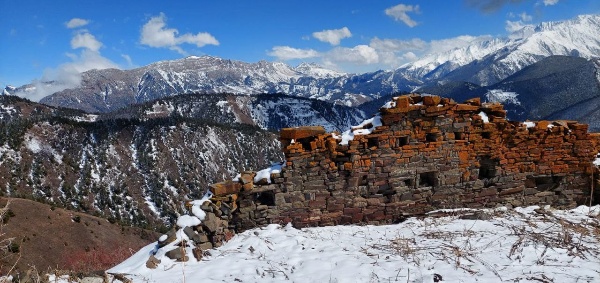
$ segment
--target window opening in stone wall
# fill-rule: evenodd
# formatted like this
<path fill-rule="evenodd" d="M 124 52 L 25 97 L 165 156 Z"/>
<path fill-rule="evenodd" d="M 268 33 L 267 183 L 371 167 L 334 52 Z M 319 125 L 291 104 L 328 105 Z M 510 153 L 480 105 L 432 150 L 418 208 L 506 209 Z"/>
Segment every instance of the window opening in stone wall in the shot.
<path fill-rule="evenodd" d="M 482 138 L 487 139 L 491 139 L 491 132 L 482 132 Z"/>
<path fill-rule="evenodd" d="M 313 200 L 315 200 L 315 193 L 304 193 L 304 197 L 306 201 Z"/>
<path fill-rule="evenodd" d="M 297 142 L 300 142 L 302 145 L 303 149 L 308 150 L 312 149 L 310 144 L 311 140 L 307 138 L 302 138 L 304 139 L 298 139 Z"/>
<path fill-rule="evenodd" d="M 425 172 L 419 174 L 419 187 L 434 187 L 436 184 L 437 177 L 435 172 Z"/>
<path fill-rule="evenodd" d="M 368 183 L 368 175 L 363 175 L 361 179 L 361 181 L 360 185 L 367 185 Z"/>
<path fill-rule="evenodd" d="M 404 136 L 406 137 L 399 137 L 399 146 L 409 145 L 407 144 L 409 144 L 409 140 L 408 136 Z"/>
<path fill-rule="evenodd" d="M 480 158 L 479 179 L 488 179 L 496 177 L 497 171 L 497 167 L 499 164 L 498 160 L 491 159 L 489 156 L 484 156 Z"/>
<path fill-rule="evenodd" d="M 426 141 L 431 142 L 436 142 L 438 138 L 438 133 L 427 133 L 426 136 Z"/>
<path fill-rule="evenodd" d="M 378 139 L 376 138 L 370 138 L 366 141 L 368 141 L 367 144 L 369 148 L 374 147 L 378 147 Z"/>
<path fill-rule="evenodd" d="M 454 132 L 455 140 L 464 140 L 465 138 L 465 136 L 463 132 Z"/>
<path fill-rule="evenodd" d="M 255 203 L 257 204 L 270 206 L 274 206 L 275 204 L 275 193 L 272 191 L 266 191 L 264 192 L 256 193 L 255 199 Z"/>

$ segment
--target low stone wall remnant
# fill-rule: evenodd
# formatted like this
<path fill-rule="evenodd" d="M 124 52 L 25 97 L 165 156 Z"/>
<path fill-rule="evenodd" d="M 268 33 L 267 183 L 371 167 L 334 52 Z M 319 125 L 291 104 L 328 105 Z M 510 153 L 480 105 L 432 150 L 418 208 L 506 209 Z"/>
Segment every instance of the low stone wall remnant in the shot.
<path fill-rule="evenodd" d="M 322 127 L 285 128 L 281 130 L 281 140 L 286 159 L 283 167 L 264 178 L 256 172 L 244 172 L 235 180 L 212 185 L 210 189 L 219 202 L 213 211 L 224 210 L 232 216 L 220 220 L 229 222 L 218 225 L 223 229 L 210 236 L 222 241 L 224 232 L 237 232 L 274 223 L 291 223 L 296 227 L 319 226 L 360 223 L 371 224 L 396 223 L 410 216 L 419 215 L 437 209 L 462 207 L 475 208 L 502 206 L 548 205 L 563 208 L 589 203 L 595 167 L 592 163 L 598 151 L 600 135 L 588 133 L 588 125 L 572 121 L 515 122 L 506 120 L 506 112 L 500 103 L 481 103 L 478 98 L 461 103 L 437 96 L 406 95 L 397 97 L 387 104 L 371 122 L 353 129 L 354 137 L 345 144 L 339 134 L 326 132 Z"/>

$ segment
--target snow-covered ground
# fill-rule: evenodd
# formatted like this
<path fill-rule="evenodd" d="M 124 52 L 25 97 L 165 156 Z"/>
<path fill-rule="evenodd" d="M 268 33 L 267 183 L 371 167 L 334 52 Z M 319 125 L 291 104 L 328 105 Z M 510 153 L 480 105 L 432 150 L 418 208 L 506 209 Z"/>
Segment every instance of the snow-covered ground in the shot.
<path fill-rule="evenodd" d="M 197 261 L 190 254 L 190 261 L 180 264 L 160 255 L 161 262 L 156 269 L 147 269 L 145 264 L 151 253 L 156 250 L 155 244 L 148 245 L 130 258 L 107 272 L 122 274 L 136 282 L 600 282 L 600 206 L 590 207 L 582 206 L 572 210 L 556 210 L 533 207 L 510 209 L 502 208 L 486 210 L 441 210 L 426 218 L 411 218 L 400 224 L 380 226 L 339 226 L 296 229 L 291 226 L 272 225 L 247 231 L 238 235 L 219 248 L 206 251 L 201 261 Z M 463 218 L 480 218 L 475 220 Z"/>

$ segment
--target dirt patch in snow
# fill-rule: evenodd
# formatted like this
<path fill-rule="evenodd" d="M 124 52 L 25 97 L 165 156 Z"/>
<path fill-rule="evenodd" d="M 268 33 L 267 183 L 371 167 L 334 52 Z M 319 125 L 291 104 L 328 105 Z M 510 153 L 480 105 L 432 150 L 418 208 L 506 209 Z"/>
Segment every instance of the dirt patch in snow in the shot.
<path fill-rule="evenodd" d="M 9 208 L 11 212 L 2 230 L 2 239 L 13 238 L 14 247 L 18 248 L 18 252 L 9 253 L 7 257 L 1 258 L 2 274 L 18 259 L 16 269 L 25 272 L 33 266 L 40 272 L 44 272 L 50 269 L 75 269 L 80 272 L 106 269 L 128 257 L 141 247 L 155 240 L 159 234 L 137 228 L 125 227 L 111 223 L 105 219 L 59 208 L 29 200 L 12 198 L 1 198 L 0 204 L 3 208 L 10 199 Z"/>

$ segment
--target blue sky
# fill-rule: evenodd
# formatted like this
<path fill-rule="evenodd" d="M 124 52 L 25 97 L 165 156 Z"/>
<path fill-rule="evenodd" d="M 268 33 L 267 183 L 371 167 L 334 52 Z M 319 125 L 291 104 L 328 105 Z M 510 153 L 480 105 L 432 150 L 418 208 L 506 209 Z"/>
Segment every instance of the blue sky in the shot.
<path fill-rule="evenodd" d="M 390 1 L 386 0 L 302 1 L 272 0 L 167 1 L 149 0 L 144 1 L 38 0 L 0 0 L 0 85 L 10 84 L 17 86 L 36 80 L 67 79 L 75 73 L 89 69 L 110 67 L 128 69 L 145 65 L 156 61 L 176 59 L 191 55 L 209 55 L 255 63 L 260 60 L 282 61 L 294 66 L 303 61 L 314 62 L 342 71 L 359 72 L 392 69 L 423 55 L 466 44 L 483 36 L 505 37 L 515 28 L 544 21 L 566 20 L 581 14 L 596 14 L 600 12 L 600 0 L 465 0 Z"/>

